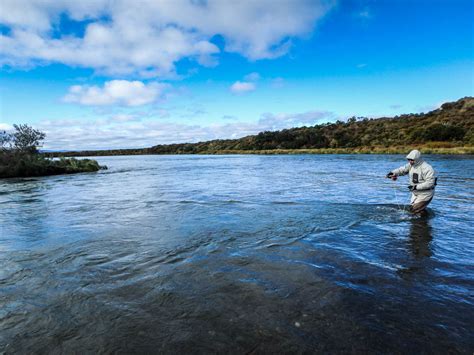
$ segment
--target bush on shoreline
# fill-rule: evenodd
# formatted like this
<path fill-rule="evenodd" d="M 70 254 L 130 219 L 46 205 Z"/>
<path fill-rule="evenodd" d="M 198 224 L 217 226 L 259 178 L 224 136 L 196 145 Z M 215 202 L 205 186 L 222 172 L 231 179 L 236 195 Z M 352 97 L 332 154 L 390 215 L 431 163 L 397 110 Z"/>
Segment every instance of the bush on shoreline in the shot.
<path fill-rule="evenodd" d="M 72 158 L 67 159 L 63 158 L 59 160 L 52 160 L 38 154 L 29 154 L 14 152 L 2 152 L 0 155 L 0 178 L 25 177 L 32 177 L 89 172 L 95 172 L 105 167 L 101 167 L 95 160 L 87 159 L 82 159 L 80 160 Z"/>
<path fill-rule="evenodd" d="M 56 160 L 49 159 L 43 155 L 38 153 L 37 148 L 45 137 L 45 134 L 26 125 L 14 125 L 15 133 L 0 132 L 0 178 L 27 177 L 33 177 L 64 174 L 69 174 L 87 172 L 94 172 L 107 167 L 101 167 L 96 160 L 84 159 L 80 160 L 73 158 L 63 158 Z"/>

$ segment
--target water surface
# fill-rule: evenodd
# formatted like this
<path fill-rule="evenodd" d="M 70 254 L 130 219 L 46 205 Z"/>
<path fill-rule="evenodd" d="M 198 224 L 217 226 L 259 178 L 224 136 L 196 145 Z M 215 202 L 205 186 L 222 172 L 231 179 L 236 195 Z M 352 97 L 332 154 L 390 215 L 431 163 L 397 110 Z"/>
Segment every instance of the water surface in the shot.
<path fill-rule="evenodd" d="M 237 353 L 288 352 L 473 353 L 474 309 L 474 161 L 473 157 L 427 156 L 439 175 L 439 185 L 427 217 L 413 217 L 403 210 L 409 201 L 406 177 L 394 182 L 383 177 L 389 170 L 404 164 L 404 156 L 304 155 L 296 156 L 140 156 L 98 157 L 99 163 L 110 166 L 105 172 L 26 179 L 0 180 L 0 353 L 69 353 L 75 351 L 96 353 L 165 352 L 226 352 Z"/>

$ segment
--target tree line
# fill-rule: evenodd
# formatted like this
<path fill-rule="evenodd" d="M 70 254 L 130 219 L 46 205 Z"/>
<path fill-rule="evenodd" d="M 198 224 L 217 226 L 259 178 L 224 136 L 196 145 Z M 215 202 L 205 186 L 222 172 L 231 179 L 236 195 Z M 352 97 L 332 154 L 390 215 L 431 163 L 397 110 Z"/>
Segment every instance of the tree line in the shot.
<path fill-rule="evenodd" d="M 140 149 L 124 149 L 59 153 L 52 153 L 52 155 L 75 156 L 159 154 L 207 154 L 241 152 L 253 152 L 279 150 L 326 149 L 348 149 L 421 145 L 432 142 L 445 142 L 454 147 L 461 146 L 474 146 L 474 98 L 466 97 L 457 101 L 443 104 L 439 109 L 426 113 L 408 114 L 392 117 L 373 118 L 361 117 L 352 117 L 344 121 L 340 121 L 307 127 L 301 127 L 276 131 L 267 131 L 237 139 L 223 139 L 194 143 L 182 143 L 161 145 Z"/>
<path fill-rule="evenodd" d="M 307 127 L 301 127 L 276 131 L 266 131 L 259 134 L 238 139 L 226 140 L 215 140 L 206 142 L 164 145 L 157 145 L 147 150 L 151 153 L 196 153 L 226 151 L 290 149 L 354 148 L 361 147 L 382 146 L 386 147 L 419 144 L 430 142 L 451 142 L 456 145 L 474 145 L 474 98 L 467 97 L 455 102 L 443 104 L 439 109 L 427 113 L 409 114 L 393 117 L 385 117 L 376 119 L 364 117 L 351 117 L 346 122 L 340 121 Z"/>

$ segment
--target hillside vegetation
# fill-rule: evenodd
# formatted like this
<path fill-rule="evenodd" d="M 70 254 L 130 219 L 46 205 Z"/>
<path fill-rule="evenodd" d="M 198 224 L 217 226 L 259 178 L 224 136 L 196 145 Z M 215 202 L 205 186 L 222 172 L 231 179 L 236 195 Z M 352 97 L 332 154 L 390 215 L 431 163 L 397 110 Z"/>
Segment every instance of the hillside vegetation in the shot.
<path fill-rule="evenodd" d="M 427 113 L 413 114 L 407 114 L 399 116 L 378 118 L 352 117 L 345 122 L 340 121 L 307 127 L 303 127 L 274 131 L 267 131 L 237 139 L 217 140 L 195 143 L 188 143 L 164 145 L 159 145 L 143 149 L 75 152 L 70 152 L 65 155 L 107 155 L 130 154 L 221 154 L 242 153 L 265 154 L 312 153 L 393 153 L 404 152 L 412 147 L 423 148 L 425 153 L 474 153 L 474 97 L 466 97 L 455 102 L 445 103 L 438 109 Z"/>

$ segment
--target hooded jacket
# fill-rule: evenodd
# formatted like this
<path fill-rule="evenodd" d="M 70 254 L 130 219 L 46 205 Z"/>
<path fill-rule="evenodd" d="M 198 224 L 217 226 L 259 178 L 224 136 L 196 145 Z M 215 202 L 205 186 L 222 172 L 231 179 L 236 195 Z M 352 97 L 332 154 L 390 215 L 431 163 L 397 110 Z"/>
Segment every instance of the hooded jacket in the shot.
<path fill-rule="evenodd" d="M 421 153 L 417 150 L 412 150 L 405 158 L 414 160 L 413 166 L 409 163 L 399 168 L 392 171 L 392 173 L 398 176 L 409 174 L 410 185 L 416 186 L 416 190 L 412 190 L 411 203 L 413 204 L 417 202 L 428 201 L 432 199 L 434 195 L 434 190 L 436 182 L 434 169 L 427 163 L 421 159 Z"/>

